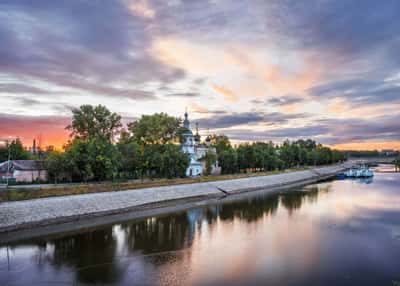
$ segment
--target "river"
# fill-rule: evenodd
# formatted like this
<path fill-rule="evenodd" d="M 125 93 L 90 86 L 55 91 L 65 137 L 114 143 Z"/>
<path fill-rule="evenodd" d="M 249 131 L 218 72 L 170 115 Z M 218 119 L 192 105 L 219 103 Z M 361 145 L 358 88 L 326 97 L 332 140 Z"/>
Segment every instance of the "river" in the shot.
<path fill-rule="evenodd" d="M 324 182 L 273 195 L 259 193 L 242 195 L 220 200 L 218 204 L 165 215 L 92 229 L 88 229 L 72 234 L 62 234 L 22 241 L 0 246 L 0 285 L 308 285 L 400 285 L 400 173 L 391 173 L 391 169 L 379 167 L 372 180 L 336 180 Z"/>

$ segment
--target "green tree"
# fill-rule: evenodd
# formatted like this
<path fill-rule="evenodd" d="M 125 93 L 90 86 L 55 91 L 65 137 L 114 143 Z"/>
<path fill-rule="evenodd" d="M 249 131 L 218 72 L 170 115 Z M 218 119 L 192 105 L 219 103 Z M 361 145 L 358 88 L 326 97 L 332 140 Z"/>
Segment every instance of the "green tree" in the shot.
<path fill-rule="evenodd" d="M 8 160 L 9 154 L 10 152 L 10 156 L 11 160 L 27 160 L 31 158 L 31 154 L 24 148 L 22 143 L 20 139 L 16 138 L 17 139 L 13 140 L 9 143 L 8 142 L 2 147 L 0 147 L 0 162 L 2 162 Z"/>
<path fill-rule="evenodd" d="M 65 147 L 65 158 L 70 163 L 68 172 L 73 181 L 104 180 L 114 178 L 119 168 L 120 158 L 117 148 L 113 143 L 114 138 L 120 131 L 121 125 L 121 117 L 117 114 L 110 111 L 104 106 L 100 105 L 96 106 L 87 105 L 83 105 L 78 109 L 74 109 L 73 112 L 72 124 L 66 127 L 71 131 L 72 140 Z M 48 162 L 57 166 L 57 161 L 54 157 Z"/>
<path fill-rule="evenodd" d="M 219 153 L 221 152 L 229 149 L 232 148 L 229 138 L 225 135 L 221 134 L 212 134 L 210 137 L 210 142 L 212 147 L 213 145 L 216 149 L 217 153 Z"/>
<path fill-rule="evenodd" d="M 72 109 L 73 116 L 71 125 L 67 126 L 67 129 L 71 131 L 71 136 L 83 140 L 90 140 L 94 138 L 103 138 L 109 141 L 113 140 L 115 136 L 119 131 L 122 125 L 121 122 L 121 116 L 108 110 L 105 106 L 100 105 L 96 106 L 88 105 L 83 105 L 78 109 Z"/>
<path fill-rule="evenodd" d="M 161 166 L 160 175 L 164 177 L 170 178 L 177 177 L 184 177 L 186 170 L 189 166 L 190 160 L 188 155 L 182 152 L 179 146 L 172 144 L 165 144 L 162 149 L 161 162 Z"/>
<path fill-rule="evenodd" d="M 293 166 L 294 166 L 295 160 L 295 152 L 293 149 L 289 140 L 286 140 L 279 149 L 279 156 L 282 161 L 283 161 L 284 165 L 285 168 L 289 168 Z"/>
<path fill-rule="evenodd" d="M 117 149 L 119 153 L 119 160 L 120 164 L 119 173 L 121 177 L 131 178 L 135 178 L 141 174 L 142 162 L 142 152 L 143 148 L 136 142 L 123 140 L 120 140 L 117 145 Z"/>
<path fill-rule="evenodd" d="M 238 160 L 237 156 L 237 152 L 235 149 L 231 148 L 223 151 L 220 153 L 218 153 L 218 161 L 219 165 L 221 168 L 221 173 L 224 174 L 233 174 L 238 172 L 238 163 L 237 165 Z"/>
<path fill-rule="evenodd" d="M 184 177 L 186 169 L 189 165 L 190 160 L 187 154 L 183 153 L 178 145 L 169 143 L 167 144 L 149 144 L 144 146 L 144 150 L 142 160 L 142 167 L 141 171 L 142 175 L 146 175 L 151 178 L 158 177 L 165 177 L 169 178 L 176 177 Z"/>
<path fill-rule="evenodd" d="M 143 115 L 139 120 L 132 122 L 128 124 L 128 129 L 133 137 L 133 139 L 141 144 L 163 144 L 175 142 L 179 141 L 179 134 L 181 119 L 174 117 L 170 116 L 165 113 L 157 113 L 152 115 Z"/>
<path fill-rule="evenodd" d="M 215 153 L 210 151 L 208 151 L 204 157 L 203 159 L 205 162 L 205 173 L 206 175 L 210 175 L 212 171 L 213 165 L 215 165 L 216 161 L 217 161 L 217 157 Z"/>
<path fill-rule="evenodd" d="M 71 163 L 70 167 L 69 172 L 73 181 L 84 181 L 86 182 L 94 177 L 90 162 L 88 147 L 88 142 L 77 138 L 70 142 L 65 146 L 65 153 L 66 159 Z"/>
<path fill-rule="evenodd" d="M 58 151 L 53 151 L 48 154 L 45 160 L 45 166 L 47 170 L 49 176 L 49 180 L 55 183 L 62 181 L 72 181 L 73 162 L 67 158 L 67 153 Z"/>
<path fill-rule="evenodd" d="M 317 153 L 316 149 L 314 149 L 307 152 L 307 161 L 308 165 L 315 165 L 313 166 L 317 165 Z"/>
<path fill-rule="evenodd" d="M 92 138 L 94 139 L 87 140 L 75 139 L 66 146 L 65 151 L 66 160 L 70 161 L 71 163 L 69 172 L 74 181 L 86 181 L 93 180 L 100 181 L 114 178 L 119 167 L 119 156 L 116 147 L 110 142 L 104 138 Z"/>
<path fill-rule="evenodd" d="M 89 161 L 90 167 L 93 173 L 93 179 L 98 181 L 114 179 L 119 168 L 120 163 L 118 153 L 116 147 L 111 143 L 107 140 L 103 138 L 94 138 L 87 143 L 88 145 L 87 149 L 89 153 Z"/>

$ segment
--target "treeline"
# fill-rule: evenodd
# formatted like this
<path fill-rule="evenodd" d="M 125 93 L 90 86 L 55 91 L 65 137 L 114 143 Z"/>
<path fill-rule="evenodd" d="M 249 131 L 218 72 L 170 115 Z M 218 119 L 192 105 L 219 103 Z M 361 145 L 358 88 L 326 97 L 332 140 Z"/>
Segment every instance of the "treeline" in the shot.
<path fill-rule="evenodd" d="M 106 107 L 100 105 L 95 107 L 88 105 L 84 105 L 73 111 L 72 123 L 66 128 L 71 131 L 71 139 L 64 147 L 63 152 L 52 152 L 46 159 L 46 166 L 51 180 L 56 182 L 65 181 L 97 181 L 121 179 L 151 177 L 149 178 L 162 177 L 169 178 L 185 176 L 185 172 L 189 164 L 189 158 L 187 154 L 182 153 L 178 144 L 181 131 L 181 120 L 163 113 L 155 114 L 150 116 L 144 115 L 138 120 L 128 124 L 126 129 L 122 129 L 121 117 L 115 113 L 110 112 Z"/>
<path fill-rule="evenodd" d="M 282 145 L 276 145 L 273 143 L 257 142 L 250 144 L 242 144 L 235 148 L 231 146 L 226 136 L 222 136 L 217 139 L 216 143 L 218 154 L 218 161 L 223 174 L 230 174 L 242 172 L 254 172 L 280 170 L 296 167 L 314 165 L 322 165 L 340 162 L 345 160 L 345 156 L 342 152 L 325 147 L 310 139 L 304 140 L 299 140 L 291 142 L 287 140 Z"/>
<path fill-rule="evenodd" d="M 185 131 L 182 126 L 181 119 L 162 113 L 158 113 L 151 115 L 144 115 L 136 121 L 130 122 L 124 129 L 119 115 L 110 111 L 103 106 L 84 105 L 74 110 L 71 123 L 67 128 L 70 132 L 70 138 L 61 151 L 46 152 L 45 165 L 48 171 L 50 180 L 54 182 L 79 182 L 113 180 L 119 179 L 168 178 L 183 177 L 190 162 L 189 156 L 181 151 L 180 143 L 182 139 L 181 134 Z M 211 145 L 217 152 L 217 156 L 212 152 L 207 153 L 203 159 L 206 166 L 204 173 L 210 175 L 213 164 L 217 161 L 221 167 L 222 173 L 227 174 L 278 170 L 309 165 L 317 165 L 335 163 L 345 159 L 344 154 L 321 145 L 312 140 L 285 141 L 282 145 L 260 142 L 233 146 L 226 135 L 210 135 Z M 16 140 L 10 144 L 12 159 L 29 159 L 29 152 L 24 150 L 20 141 Z M 8 152 L 0 149 L 0 154 L 3 160 L 7 160 Z"/>

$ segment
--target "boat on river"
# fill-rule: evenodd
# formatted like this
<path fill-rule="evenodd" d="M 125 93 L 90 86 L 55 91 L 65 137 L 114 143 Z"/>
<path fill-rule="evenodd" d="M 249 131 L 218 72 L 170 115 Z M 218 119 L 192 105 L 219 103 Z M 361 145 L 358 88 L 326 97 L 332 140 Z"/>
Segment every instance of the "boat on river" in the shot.
<path fill-rule="evenodd" d="M 372 170 L 367 166 L 363 165 L 364 166 L 354 167 L 345 172 L 344 175 L 348 178 L 369 178 L 374 176 L 374 174 Z"/>

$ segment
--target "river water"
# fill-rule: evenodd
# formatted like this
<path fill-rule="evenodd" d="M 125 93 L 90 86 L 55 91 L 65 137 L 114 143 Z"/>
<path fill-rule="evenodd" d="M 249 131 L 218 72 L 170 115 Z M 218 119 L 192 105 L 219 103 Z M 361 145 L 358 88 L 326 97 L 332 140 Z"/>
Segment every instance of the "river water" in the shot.
<path fill-rule="evenodd" d="M 0 247 L 0 285 L 308 285 L 400 285 L 400 173 L 393 173 L 386 167 L 371 180 L 336 180 L 308 186 L 280 194 L 270 195 L 259 193 L 240 196 L 234 201 L 221 200 L 218 204 L 177 213 L 82 231 L 76 234 L 37 238 Z"/>

